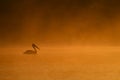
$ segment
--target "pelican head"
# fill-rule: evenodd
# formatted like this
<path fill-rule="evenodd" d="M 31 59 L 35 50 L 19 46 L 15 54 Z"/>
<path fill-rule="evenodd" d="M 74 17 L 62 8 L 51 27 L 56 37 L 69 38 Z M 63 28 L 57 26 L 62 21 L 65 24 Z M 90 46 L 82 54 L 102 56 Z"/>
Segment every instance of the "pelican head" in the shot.
<path fill-rule="evenodd" d="M 40 50 L 38 46 L 33 43 L 32 46 L 34 48 L 36 48 Z"/>

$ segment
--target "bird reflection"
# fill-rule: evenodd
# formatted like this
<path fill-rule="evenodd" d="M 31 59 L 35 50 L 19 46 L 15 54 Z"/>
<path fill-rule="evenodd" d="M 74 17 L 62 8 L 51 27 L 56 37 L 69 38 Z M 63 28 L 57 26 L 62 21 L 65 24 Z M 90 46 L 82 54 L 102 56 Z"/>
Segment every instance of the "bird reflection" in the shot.
<path fill-rule="evenodd" d="M 23 53 L 26 54 L 37 54 L 37 49 L 41 50 L 34 44 L 32 44 L 32 46 L 34 50 L 27 50 Z"/>

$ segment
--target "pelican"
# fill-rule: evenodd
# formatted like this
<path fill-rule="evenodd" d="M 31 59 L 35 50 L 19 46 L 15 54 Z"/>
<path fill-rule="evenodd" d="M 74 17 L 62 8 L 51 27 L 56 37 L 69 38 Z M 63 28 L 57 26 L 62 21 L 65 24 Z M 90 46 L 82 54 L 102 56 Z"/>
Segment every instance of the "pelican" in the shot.
<path fill-rule="evenodd" d="M 26 54 L 37 54 L 37 49 L 41 50 L 34 44 L 32 44 L 32 46 L 34 50 L 27 50 L 23 53 Z"/>

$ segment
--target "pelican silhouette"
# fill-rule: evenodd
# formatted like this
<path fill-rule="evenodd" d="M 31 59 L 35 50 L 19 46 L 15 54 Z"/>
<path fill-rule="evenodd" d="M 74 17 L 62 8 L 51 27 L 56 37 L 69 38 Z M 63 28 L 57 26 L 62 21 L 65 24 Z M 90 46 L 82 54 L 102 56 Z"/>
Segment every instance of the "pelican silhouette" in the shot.
<path fill-rule="evenodd" d="M 37 49 L 41 50 L 34 44 L 32 44 L 32 46 L 34 50 L 27 50 L 23 53 L 26 54 L 37 54 Z"/>

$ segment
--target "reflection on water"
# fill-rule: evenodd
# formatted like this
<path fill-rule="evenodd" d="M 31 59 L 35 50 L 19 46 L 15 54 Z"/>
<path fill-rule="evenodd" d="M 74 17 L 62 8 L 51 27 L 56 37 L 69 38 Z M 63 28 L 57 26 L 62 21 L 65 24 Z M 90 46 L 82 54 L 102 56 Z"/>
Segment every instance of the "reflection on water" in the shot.
<path fill-rule="evenodd" d="M 16 53 L 13 51 L 2 51 L 0 55 L 0 80 L 120 80 L 120 76 L 119 78 L 120 72 L 120 68 L 119 59 L 120 61 L 118 54 L 117 56 L 113 55 L 115 56 L 94 55 L 90 55 L 79 53 L 80 54 L 73 53 L 75 54 L 63 53 L 65 52 L 61 53 L 60 51 L 57 52 L 56 50 L 55 52 L 51 51 L 40 51 L 42 52 L 38 54 L 40 55 L 25 55 L 21 53 Z"/>

